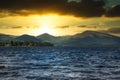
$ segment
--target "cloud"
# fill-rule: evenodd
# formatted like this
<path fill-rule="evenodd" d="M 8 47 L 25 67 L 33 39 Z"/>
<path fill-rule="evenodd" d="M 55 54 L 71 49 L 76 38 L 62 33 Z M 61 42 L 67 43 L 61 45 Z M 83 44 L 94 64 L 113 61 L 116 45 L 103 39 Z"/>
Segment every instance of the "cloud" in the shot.
<path fill-rule="evenodd" d="M 57 26 L 57 28 L 63 28 L 61 29 L 68 28 L 69 28 L 69 25 L 64 25 L 66 26 Z"/>
<path fill-rule="evenodd" d="M 0 12 L 4 14 L 1 14 L 1 17 L 5 16 L 9 15 L 7 16 L 18 15 L 23 15 L 27 16 L 25 15 L 35 14 L 56 13 L 63 15 L 72 15 L 80 17 L 97 17 L 102 16 L 105 11 L 104 7 L 105 3 L 103 0 L 82 0 L 79 2 L 72 1 L 68 2 L 68 0 L 53 0 L 55 1 L 51 0 L 0 0 Z"/>
<path fill-rule="evenodd" d="M 17 26 L 13 27 L 10 28 L 14 29 L 19 29 L 23 27 L 21 26 Z"/>
<path fill-rule="evenodd" d="M 93 25 L 80 25 L 76 27 L 83 28 L 97 28 L 97 26 Z"/>
<path fill-rule="evenodd" d="M 116 27 L 117 28 L 110 28 L 107 30 L 99 30 L 100 32 L 109 33 L 116 34 L 120 34 L 120 28 Z"/>
<path fill-rule="evenodd" d="M 106 31 L 110 33 L 120 34 L 120 28 L 111 28 Z"/>
<path fill-rule="evenodd" d="M 80 25 L 76 27 L 85 28 L 88 26 L 86 25 Z"/>
<path fill-rule="evenodd" d="M 118 6 L 115 6 L 109 10 L 107 11 L 106 16 L 111 17 L 118 17 L 119 16 L 120 18 L 120 5 L 116 5 Z"/>
<path fill-rule="evenodd" d="M 0 26 L 0 29 L 24 29 L 25 28 L 30 29 L 31 28 L 32 29 L 39 28 L 39 26 Z"/>
<path fill-rule="evenodd" d="M 102 16 L 102 15 L 105 11 L 105 9 L 103 7 L 105 4 L 103 0 L 98 1 L 90 0 L 81 0 L 81 2 L 77 2 L 79 3 L 72 1 L 74 2 L 71 2 L 67 5 L 69 5 L 68 9 L 69 7 L 68 12 L 74 14 L 76 16 L 89 17 L 97 17 Z"/>
<path fill-rule="evenodd" d="M 20 15 L 25 16 L 33 14 L 38 14 L 42 15 L 40 14 L 56 13 L 62 15 L 73 15 L 79 17 L 101 17 L 102 15 L 106 15 L 108 17 L 118 17 L 116 16 L 120 17 L 120 5 L 118 5 L 112 8 L 107 11 L 105 8 L 106 3 L 105 2 L 107 1 L 103 0 L 80 0 L 76 2 L 75 0 L 74 1 L 70 0 L 0 0 L 0 17 L 11 16 Z"/>
<path fill-rule="evenodd" d="M 0 26 L 0 29 L 20 29 L 24 27 L 22 26 L 11 26 L 13 27 L 9 26 Z"/>

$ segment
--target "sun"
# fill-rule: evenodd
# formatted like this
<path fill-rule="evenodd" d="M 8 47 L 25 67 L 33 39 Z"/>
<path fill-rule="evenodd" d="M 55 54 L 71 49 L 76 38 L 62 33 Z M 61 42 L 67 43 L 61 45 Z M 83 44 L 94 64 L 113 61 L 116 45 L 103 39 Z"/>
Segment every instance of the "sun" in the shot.
<path fill-rule="evenodd" d="M 39 32 L 42 34 L 46 33 L 51 34 L 55 31 L 50 27 L 52 26 L 46 25 L 41 25 L 40 29 L 39 27 Z"/>

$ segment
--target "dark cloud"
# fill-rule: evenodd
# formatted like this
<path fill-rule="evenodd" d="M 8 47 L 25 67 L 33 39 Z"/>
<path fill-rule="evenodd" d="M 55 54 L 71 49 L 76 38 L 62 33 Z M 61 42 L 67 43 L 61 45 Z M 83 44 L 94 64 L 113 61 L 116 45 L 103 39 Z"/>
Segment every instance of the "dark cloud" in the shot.
<path fill-rule="evenodd" d="M 115 6 L 109 10 L 107 12 L 106 16 L 111 17 L 118 17 L 119 16 L 120 18 L 120 5 L 116 5 L 118 6 Z"/>
<path fill-rule="evenodd" d="M 69 25 L 64 25 L 66 26 L 57 26 L 57 28 L 63 28 L 61 29 L 65 28 L 69 28 Z"/>
<path fill-rule="evenodd" d="M 80 25 L 76 27 L 85 28 L 88 26 L 86 25 Z"/>
<path fill-rule="evenodd" d="M 82 0 L 82 1 L 78 3 L 72 2 L 70 2 L 70 8 L 73 8 L 71 9 L 71 13 L 74 12 L 72 13 L 78 16 L 89 17 L 97 17 L 102 16 L 102 15 L 105 11 L 105 9 L 103 7 L 105 4 L 103 0 L 96 1 L 92 0 Z"/>
<path fill-rule="evenodd" d="M 22 15 L 26 15 L 36 13 L 40 13 L 40 14 L 48 12 L 62 12 L 58 10 L 62 10 L 63 7 L 63 11 L 64 10 L 66 3 L 67 5 L 67 0 L 53 0 L 55 1 L 51 0 L 0 0 L 0 9 L 4 11 L 6 10 L 11 14 L 16 15 L 20 15 L 18 14 Z"/>
<path fill-rule="evenodd" d="M 17 29 L 24 28 L 21 26 L 12 26 L 14 27 L 6 26 L 0 26 L 0 29 Z"/>
<path fill-rule="evenodd" d="M 9 29 L 17 29 L 26 28 L 30 29 L 29 28 L 33 29 L 38 28 L 40 27 L 36 25 L 34 26 L 17 26 L 9 27 Z"/>
<path fill-rule="evenodd" d="M 80 25 L 76 27 L 83 28 L 97 28 L 97 26 L 93 25 Z"/>
<path fill-rule="evenodd" d="M 106 12 L 105 5 L 105 1 L 107 0 L 80 0 L 76 2 L 76 1 L 60 0 L 0 0 L 0 16 L 2 17 L 7 16 L 22 15 L 27 16 L 25 15 L 36 14 L 42 14 L 53 13 L 57 13 L 61 15 L 72 15 L 80 17 L 99 17 L 103 15 L 111 16 L 115 17 L 113 16 L 120 16 L 120 6 L 116 6 Z"/>
<path fill-rule="evenodd" d="M 103 8 L 105 4 L 103 0 L 81 0 L 80 2 L 76 2 L 74 1 L 68 2 L 68 0 L 0 0 L 0 11 L 6 15 L 22 15 L 37 14 L 51 13 L 55 13 L 67 15 L 71 15 L 83 17 L 95 17 L 102 16 L 102 15 L 105 11 L 105 9 Z"/>
<path fill-rule="evenodd" d="M 15 26 L 10 28 L 14 29 L 18 29 L 23 27 L 21 26 Z"/>
<path fill-rule="evenodd" d="M 32 29 L 39 28 L 39 26 L 0 26 L 0 29 L 18 29 L 29 28 L 27 29 L 31 28 Z"/>

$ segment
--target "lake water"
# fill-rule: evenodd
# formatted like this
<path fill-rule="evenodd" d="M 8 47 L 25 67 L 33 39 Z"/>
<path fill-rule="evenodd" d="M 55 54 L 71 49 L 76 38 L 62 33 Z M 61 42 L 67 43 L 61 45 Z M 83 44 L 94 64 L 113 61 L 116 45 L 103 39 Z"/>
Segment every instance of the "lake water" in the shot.
<path fill-rule="evenodd" d="M 0 80 L 120 80 L 120 48 L 114 48 L 108 47 L 110 48 L 102 47 L 95 48 L 84 47 L 80 48 L 66 47 L 0 47 Z"/>

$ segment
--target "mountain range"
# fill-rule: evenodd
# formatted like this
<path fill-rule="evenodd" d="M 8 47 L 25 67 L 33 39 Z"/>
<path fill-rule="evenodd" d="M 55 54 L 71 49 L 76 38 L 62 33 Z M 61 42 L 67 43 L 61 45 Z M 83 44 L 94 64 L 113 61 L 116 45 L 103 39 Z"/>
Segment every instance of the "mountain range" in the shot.
<path fill-rule="evenodd" d="M 17 36 L 2 34 L 0 34 L 0 42 L 5 42 L 14 41 L 31 42 L 29 41 L 36 42 L 48 42 L 53 44 L 57 46 L 120 46 L 120 37 L 115 36 L 108 34 L 100 32 L 94 31 L 84 31 L 86 32 L 76 34 L 71 36 L 55 36 L 45 33 L 35 37 L 36 36 L 26 35 Z"/>
<path fill-rule="evenodd" d="M 4 34 L 0 34 L 0 42 L 7 42 L 13 40 L 16 36 Z"/>
<path fill-rule="evenodd" d="M 16 41 L 18 41 L 29 42 L 33 41 L 31 42 L 41 42 L 41 40 L 33 36 L 24 34 L 24 35 L 19 36 L 13 39 Z"/>

